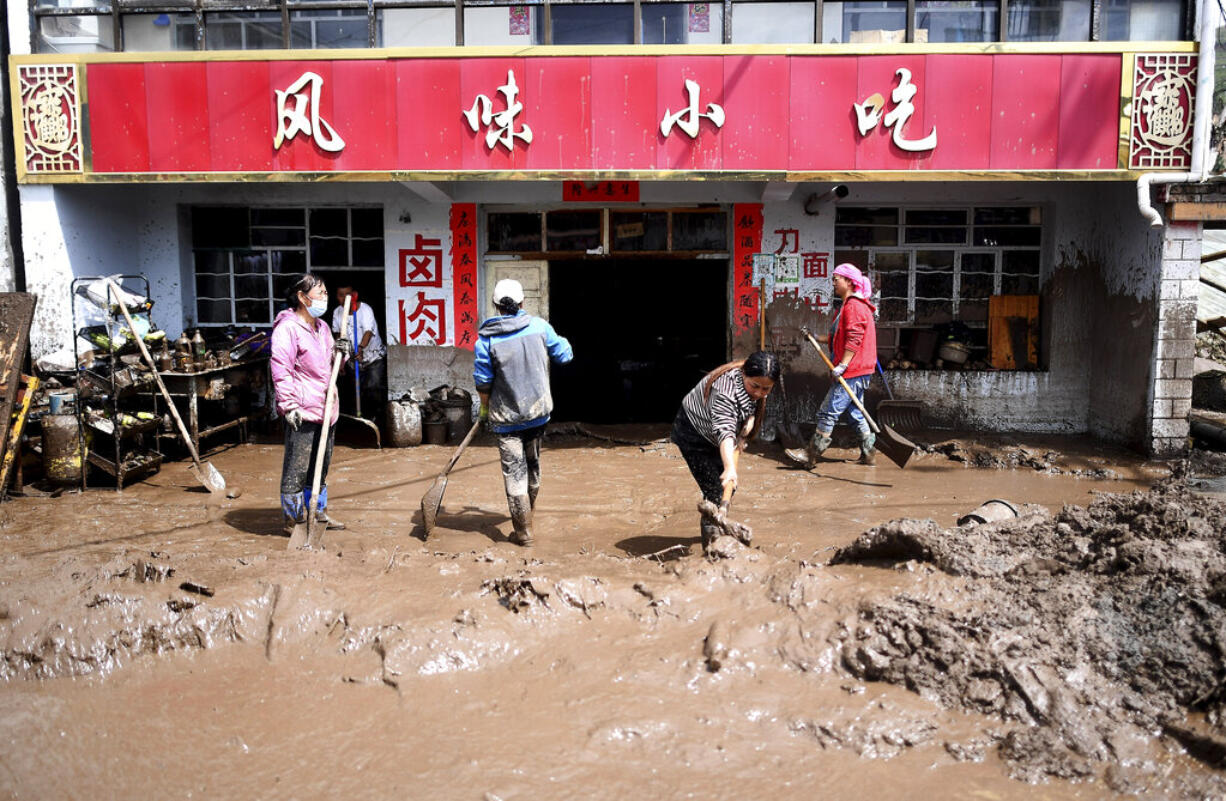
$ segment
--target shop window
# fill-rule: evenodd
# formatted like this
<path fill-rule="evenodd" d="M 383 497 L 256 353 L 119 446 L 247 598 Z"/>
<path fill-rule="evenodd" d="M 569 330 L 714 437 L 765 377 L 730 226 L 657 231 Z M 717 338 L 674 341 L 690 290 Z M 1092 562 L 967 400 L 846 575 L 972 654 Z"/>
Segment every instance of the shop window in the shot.
<path fill-rule="evenodd" d="M 609 209 L 585 210 L 557 210 L 545 212 L 489 212 L 487 219 L 488 252 L 512 254 L 569 254 L 602 255 L 606 249 L 615 254 L 651 253 L 725 253 L 728 249 L 727 213 L 721 209 L 684 209 L 637 210 Z"/>
<path fill-rule="evenodd" d="M 602 245 L 601 211 L 552 211 L 546 213 L 546 250 L 550 252 L 584 252 L 597 249 Z"/>
<path fill-rule="evenodd" d="M 319 269 L 338 270 L 383 266 L 382 208 L 366 207 L 293 208 L 193 207 L 191 217 L 197 319 L 200 325 L 270 325 L 293 278 L 305 272 Z"/>
<path fill-rule="evenodd" d="M 556 45 L 611 44 L 634 44 L 634 6 L 629 4 L 605 3 L 586 3 L 570 5 L 551 5 L 552 37 L 550 44 Z M 537 19 L 538 27 L 543 27 L 545 17 L 541 14 Z M 544 37 L 538 32 L 538 40 Z"/>
<path fill-rule="evenodd" d="M 1103 5 L 1101 39 L 1109 41 L 1169 41 L 1178 40 L 1182 31 L 1185 9 L 1183 0 L 1107 0 Z"/>
<path fill-rule="evenodd" d="M 369 46 L 369 32 L 367 12 L 363 9 L 311 9 L 291 11 L 290 24 L 291 47 L 301 49 L 362 48 Z M 378 23 L 376 21 L 375 46 L 381 46 Z"/>
<path fill-rule="evenodd" d="M 1007 5 L 1006 34 L 1007 40 L 1017 42 L 1044 41 L 1087 41 L 1090 37 L 1091 0 L 1010 0 Z"/>
<path fill-rule="evenodd" d="M 976 0 L 965 0 L 951 3 L 946 0 L 916 0 L 915 42 L 986 42 L 998 40 L 999 32 L 999 3 Z"/>
<path fill-rule="evenodd" d="M 687 211 L 673 213 L 673 251 L 726 251 L 728 247 L 727 216 L 723 211 Z"/>
<path fill-rule="evenodd" d="M 739 2 L 733 4 L 731 30 L 733 43 L 813 43 L 815 30 L 815 4 L 807 2 Z"/>
<path fill-rule="evenodd" d="M 823 43 L 902 43 L 906 41 L 907 3 L 900 0 L 850 0 L 846 2 L 823 2 Z"/>
<path fill-rule="evenodd" d="M 77 53 L 108 52 L 114 50 L 114 36 L 110 17 L 105 15 L 42 16 L 38 21 L 37 36 L 37 51 L 45 53 Z"/>
<path fill-rule="evenodd" d="M 669 214 L 663 211 L 652 212 L 611 212 L 612 248 L 613 252 L 659 252 L 668 250 L 669 228 Z"/>
<path fill-rule="evenodd" d="M 450 47 L 455 45 L 455 12 L 453 8 L 390 8 L 377 11 L 383 47 Z M 466 17 L 470 9 L 465 8 Z"/>
<path fill-rule="evenodd" d="M 530 253 L 543 251 L 543 238 L 542 215 L 538 213 L 490 213 L 488 217 L 488 251 L 498 253 Z"/>
<path fill-rule="evenodd" d="M 253 50 L 278 49 L 283 47 L 281 14 L 276 11 L 237 11 L 205 13 L 205 39 L 207 50 Z"/>
<path fill-rule="evenodd" d="M 888 207 L 839 207 L 836 212 L 836 262 L 847 261 L 868 269 L 878 294 L 879 323 L 889 326 L 930 328 L 959 324 L 981 331 L 987 322 L 988 298 L 1000 294 L 1038 295 L 1040 278 L 1041 213 L 1039 207 L 996 207 L 937 209 L 903 209 Z"/>

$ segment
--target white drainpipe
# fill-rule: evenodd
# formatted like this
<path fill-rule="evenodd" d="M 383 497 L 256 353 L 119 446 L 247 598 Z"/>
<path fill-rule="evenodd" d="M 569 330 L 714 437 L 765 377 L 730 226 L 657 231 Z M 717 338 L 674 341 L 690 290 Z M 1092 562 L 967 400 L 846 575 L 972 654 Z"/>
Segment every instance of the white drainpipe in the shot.
<path fill-rule="evenodd" d="M 1216 35 L 1215 31 L 1218 25 L 1218 10 L 1216 0 L 1201 0 L 1199 7 L 1199 54 L 1197 70 L 1198 77 L 1194 110 L 1191 164 L 1190 170 L 1184 173 L 1168 172 L 1143 173 L 1137 180 L 1138 205 L 1141 215 L 1147 219 L 1152 227 L 1162 227 L 1162 219 L 1152 205 L 1150 188 L 1152 184 L 1199 183 L 1208 180 L 1212 164 L 1209 155 L 1209 144 L 1211 124 Z"/>

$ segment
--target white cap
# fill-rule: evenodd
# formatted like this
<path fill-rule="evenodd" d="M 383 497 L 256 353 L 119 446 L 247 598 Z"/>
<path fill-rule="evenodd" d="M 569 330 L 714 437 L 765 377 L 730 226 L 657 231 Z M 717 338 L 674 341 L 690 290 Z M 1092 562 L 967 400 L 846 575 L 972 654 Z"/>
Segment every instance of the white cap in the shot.
<path fill-rule="evenodd" d="M 524 300 L 524 292 L 521 284 L 517 281 L 513 279 L 503 279 L 498 281 L 494 289 L 493 296 L 493 300 L 496 305 L 505 300 L 509 300 L 517 304 L 522 304 Z"/>

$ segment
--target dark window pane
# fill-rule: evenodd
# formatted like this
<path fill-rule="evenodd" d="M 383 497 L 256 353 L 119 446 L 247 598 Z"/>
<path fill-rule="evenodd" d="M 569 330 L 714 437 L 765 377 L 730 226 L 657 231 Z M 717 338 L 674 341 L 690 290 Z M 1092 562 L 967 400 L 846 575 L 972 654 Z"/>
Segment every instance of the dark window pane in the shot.
<path fill-rule="evenodd" d="M 1184 7 L 1182 0 L 1108 0 L 1104 4 L 1101 39 L 1108 41 L 1174 41 L 1182 38 Z"/>
<path fill-rule="evenodd" d="M 673 251 L 724 251 L 728 249 L 727 228 L 727 215 L 721 211 L 714 212 L 673 212 Z"/>
<path fill-rule="evenodd" d="M 1040 271 L 1040 259 L 1038 251 L 1006 251 L 1003 255 L 1002 271 L 1007 274 L 1012 273 L 1022 274 L 1038 278 Z"/>
<path fill-rule="evenodd" d="M 229 298 L 231 292 L 229 275 L 211 275 L 198 273 L 196 277 L 196 294 L 198 298 Z"/>
<path fill-rule="evenodd" d="M 895 0 L 857 0 L 843 3 L 842 28 L 842 41 L 851 43 L 874 42 L 902 42 L 906 27 L 907 3 Z"/>
<path fill-rule="evenodd" d="M 896 246 L 898 242 L 898 226 L 836 226 L 835 232 L 836 246 L 855 247 L 884 246 Z"/>
<path fill-rule="evenodd" d="M 273 287 L 274 295 L 278 308 L 284 305 L 284 300 L 290 288 L 296 283 L 297 274 L 277 274 L 273 276 Z"/>
<path fill-rule="evenodd" d="M 541 233 L 541 216 L 536 213 L 491 213 L 488 217 L 489 250 L 493 252 L 538 252 L 542 250 Z"/>
<path fill-rule="evenodd" d="M 229 271 L 229 254 L 221 251 L 195 251 L 195 270 L 198 274 L 203 273 L 210 273 L 228 275 Z"/>
<path fill-rule="evenodd" d="M 250 213 L 252 226 L 267 226 L 300 227 L 305 224 L 304 210 L 300 208 L 253 208 Z"/>
<path fill-rule="evenodd" d="M 905 322 L 908 318 L 908 306 L 906 298 L 900 299 L 883 299 L 880 308 L 880 320 L 890 322 Z"/>
<path fill-rule="evenodd" d="M 905 214 L 905 224 L 910 225 L 935 226 L 946 226 L 965 225 L 967 221 L 967 212 L 963 210 L 942 210 L 923 209 L 919 210 L 908 210 Z"/>
<path fill-rule="evenodd" d="M 383 208 L 354 208 L 351 212 L 352 237 L 381 238 L 384 232 L 383 227 Z"/>
<path fill-rule="evenodd" d="M 235 253 L 233 257 L 233 271 L 236 273 L 266 273 L 268 269 L 267 253 L 260 251 L 251 251 Z"/>
<path fill-rule="evenodd" d="M 371 240 L 356 240 L 352 241 L 353 261 L 353 266 L 371 266 L 382 267 L 384 263 L 384 244 L 382 239 L 375 239 Z"/>
<path fill-rule="evenodd" d="M 310 232 L 312 237 L 321 236 L 348 236 L 348 213 L 346 209 L 340 208 L 332 208 L 328 209 L 311 209 L 310 214 Z"/>
<path fill-rule="evenodd" d="M 191 212 L 192 244 L 194 248 L 221 248 L 244 247 L 249 245 L 248 222 L 248 212 L 246 208 L 236 207 L 193 207 Z"/>
<path fill-rule="evenodd" d="M 934 323 L 947 322 L 953 319 L 952 300 L 921 300 L 917 298 L 916 305 L 915 322 L 920 323 Z"/>
<path fill-rule="evenodd" d="M 324 267 L 349 266 L 349 257 L 348 240 L 344 238 L 331 238 L 325 239 L 312 236 L 310 247 L 310 262 L 313 269 Z"/>
<path fill-rule="evenodd" d="M 306 20 L 292 20 L 290 24 L 291 47 L 295 49 L 312 49 L 313 44 L 312 29 L 312 25 L 310 21 Z"/>
<path fill-rule="evenodd" d="M 235 307 L 236 323 L 266 324 L 271 322 L 269 302 L 261 300 L 262 301 L 235 301 Z"/>
<path fill-rule="evenodd" d="M 905 240 L 907 244 L 965 244 L 968 230 L 964 227 L 908 227 L 905 231 Z"/>
<path fill-rule="evenodd" d="M 616 212 L 611 214 L 611 223 L 613 230 L 612 248 L 617 251 L 667 251 L 668 217 L 667 212 Z"/>
<path fill-rule="evenodd" d="M 986 321 L 988 313 L 988 301 L 980 300 L 960 302 L 959 308 L 958 319 L 965 321 Z"/>
<path fill-rule="evenodd" d="M 932 299 L 952 298 L 953 292 L 953 276 L 949 273 L 917 272 L 916 279 L 916 297 Z"/>
<path fill-rule="evenodd" d="M 200 323 L 227 323 L 232 322 L 230 318 L 230 300 L 197 300 L 198 319 Z"/>
<path fill-rule="evenodd" d="M 975 227 L 974 244 L 977 246 L 994 247 L 1009 246 L 1036 246 L 1040 244 L 1041 231 L 1040 227 Z"/>
<path fill-rule="evenodd" d="M 367 21 L 364 12 L 361 18 L 350 17 L 315 21 L 315 48 L 367 48 L 369 36 Z"/>
<path fill-rule="evenodd" d="M 879 287 L 882 298 L 901 298 L 905 300 L 908 295 L 908 274 L 904 272 L 888 272 L 879 274 Z"/>
<path fill-rule="evenodd" d="M 836 212 L 836 225 L 852 224 L 865 225 L 897 225 L 899 217 L 898 208 L 862 207 L 850 207 L 838 206 Z"/>
<path fill-rule="evenodd" d="M 1038 225 L 1041 221 L 1040 207 L 990 207 L 974 209 L 974 224 L 979 225 Z"/>
<path fill-rule="evenodd" d="M 1038 280 L 1037 276 L 1014 275 L 1002 275 L 1002 294 L 1020 294 L 1029 295 L 1038 293 Z"/>
<path fill-rule="evenodd" d="M 292 275 L 300 275 L 306 272 L 306 254 L 304 250 L 289 250 L 285 251 L 275 251 L 271 252 L 272 270 L 277 273 Z"/>
<path fill-rule="evenodd" d="M 962 272 L 961 276 L 960 293 L 960 298 L 985 298 L 991 296 L 994 286 L 994 276 L 990 273 L 974 273 Z"/>
<path fill-rule="evenodd" d="M 546 222 L 547 250 L 573 252 L 593 249 L 601 245 L 601 213 L 597 211 L 559 211 L 546 213 Z"/>
<path fill-rule="evenodd" d="M 252 245 L 259 246 L 279 246 L 296 245 L 301 246 L 305 244 L 305 228 L 253 228 L 251 232 Z"/>
<path fill-rule="evenodd" d="M 553 29 L 552 44 L 557 45 L 590 44 L 632 44 L 634 39 L 634 18 L 633 6 L 629 4 L 584 3 L 573 5 L 555 5 L 550 8 Z"/>
<path fill-rule="evenodd" d="M 269 295 L 269 282 L 266 273 L 257 275 L 236 275 L 234 279 L 235 298 L 254 299 L 262 298 L 267 299 Z"/>

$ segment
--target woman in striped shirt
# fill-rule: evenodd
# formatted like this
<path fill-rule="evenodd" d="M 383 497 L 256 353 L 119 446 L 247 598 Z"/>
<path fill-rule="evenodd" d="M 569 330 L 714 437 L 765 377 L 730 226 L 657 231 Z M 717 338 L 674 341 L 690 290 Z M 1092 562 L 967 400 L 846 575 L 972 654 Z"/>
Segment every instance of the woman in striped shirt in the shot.
<path fill-rule="evenodd" d="M 674 422 L 671 439 L 678 446 L 705 499 L 719 505 L 725 485 L 731 484 L 735 489 L 738 480 L 735 456 L 760 430 L 765 410 L 766 399 L 780 375 L 780 362 L 774 354 L 758 350 L 744 360 L 727 363 L 709 373 L 685 396 Z M 704 553 L 718 532 L 718 527 L 704 523 L 701 530 Z"/>

